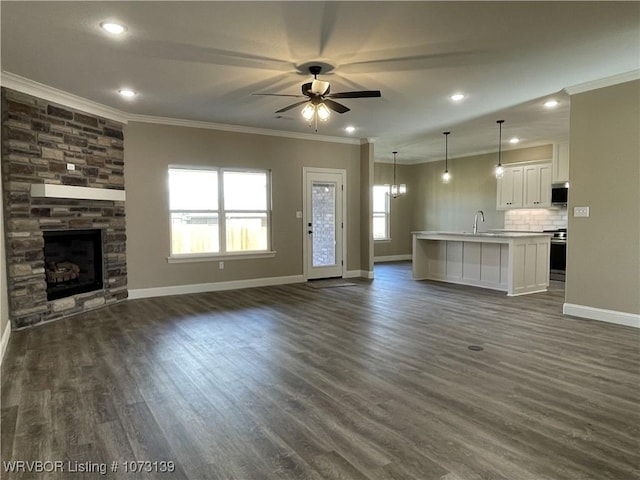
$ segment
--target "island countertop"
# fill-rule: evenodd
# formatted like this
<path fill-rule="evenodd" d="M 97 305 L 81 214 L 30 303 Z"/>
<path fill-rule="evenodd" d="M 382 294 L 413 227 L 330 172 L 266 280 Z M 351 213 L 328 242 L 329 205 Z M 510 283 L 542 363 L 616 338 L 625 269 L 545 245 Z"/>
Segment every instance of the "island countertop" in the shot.
<path fill-rule="evenodd" d="M 536 232 L 514 232 L 502 231 L 480 232 L 475 233 L 471 232 L 435 231 L 415 231 L 411 233 L 418 239 L 431 240 L 447 240 L 472 241 L 490 243 L 503 243 L 507 240 L 543 237 L 551 238 L 552 233 Z"/>

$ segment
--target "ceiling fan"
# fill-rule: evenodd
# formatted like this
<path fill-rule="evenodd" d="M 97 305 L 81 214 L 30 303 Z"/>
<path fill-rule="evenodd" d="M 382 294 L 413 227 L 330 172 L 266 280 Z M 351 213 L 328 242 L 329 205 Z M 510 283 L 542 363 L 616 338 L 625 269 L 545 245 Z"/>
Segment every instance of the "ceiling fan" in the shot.
<path fill-rule="evenodd" d="M 344 105 L 333 100 L 336 98 L 362 98 L 381 97 L 381 92 L 377 90 L 356 91 L 336 93 L 330 93 L 330 83 L 326 81 L 317 80 L 317 77 L 323 68 L 318 65 L 313 65 L 308 68 L 314 79 L 312 82 L 304 83 L 301 88 L 303 95 L 280 94 L 258 93 L 253 95 L 283 96 L 288 97 L 306 98 L 304 100 L 292 104 L 278 110 L 274 113 L 282 113 L 301 105 L 306 104 L 302 111 L 303 117 L 310 122 L 315 118 L 325 122 L 329 116 L 331 110 L 341 114 L 351 110 Z"/>

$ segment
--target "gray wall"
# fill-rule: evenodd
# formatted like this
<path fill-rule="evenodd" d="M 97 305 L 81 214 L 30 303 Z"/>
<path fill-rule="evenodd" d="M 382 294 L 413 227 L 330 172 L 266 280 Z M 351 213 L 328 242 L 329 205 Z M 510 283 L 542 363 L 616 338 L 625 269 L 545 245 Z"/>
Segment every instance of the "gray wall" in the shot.
<path fill-rule="evenodd" d="M 566 303 L 622 312 L 640 314 L 640 80 L 571 96 L 570 166 L 569 228 Z M 574 206 L 590 206 L 590 218 L 573 218 Z"/>
<path fill-rule="evenodd" d="M 133 122 L 126 126 L 125 171 L 129 289 L 135 289 L 298 275 L 303 275 L 303 250 L 302 219 L 296 218 L 296 211 L 302 211 L 302 166 L 347 169 L 348 221 L 347 270 L 361 270 L 360 176 L 361 164 L 360 145 L 334 143 L 203 129 L 139 123 Z M 206 166 L 260 168 L 272 170 L 272 204 L 273 249 L 277 251 L 276 258 L 232 260 L 225 260 L 225 270 L 218 269 L 218 262 L 206 262 L 169 264 L 170 232 L 168 201 L 167 169 L 170 164 Z"/>

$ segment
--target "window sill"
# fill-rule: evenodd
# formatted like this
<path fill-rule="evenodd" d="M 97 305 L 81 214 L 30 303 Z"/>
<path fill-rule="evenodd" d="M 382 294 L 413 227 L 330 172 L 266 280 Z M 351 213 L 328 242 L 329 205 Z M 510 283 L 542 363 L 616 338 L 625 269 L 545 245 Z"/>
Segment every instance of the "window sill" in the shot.
<path fill-rule="evenodd" d="M 374 243 L 389 243 L 393 240 L 390 238 L 387 238 L 383 239 L 374 239 Z"/>
<path fill-rule="evenodd" d="M 167 257 L 167 263 L 189 263 L 200 262 L 217 261 L 240 260 L 250 259 L 271 258 L 275 257 L 276 251 L 263 251 L 259 252 L 235 253 L 209 254 L 190 254 L 176 255 Z"/>

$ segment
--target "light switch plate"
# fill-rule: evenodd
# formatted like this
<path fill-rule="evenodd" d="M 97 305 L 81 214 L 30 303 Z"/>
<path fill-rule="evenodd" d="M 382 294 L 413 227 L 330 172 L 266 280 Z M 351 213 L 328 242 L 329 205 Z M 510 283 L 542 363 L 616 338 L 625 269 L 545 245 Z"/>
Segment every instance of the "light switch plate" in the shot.
<path fill-rule="evenodd" d="M 302 211 L 296 211 L 296 218 L 302 218 Z"/>
<path fill-rule="evenodd" d="M 574 207 L 574 217 L 589 217 L 589 207 L 587 206 L 578 206 Z"/>

